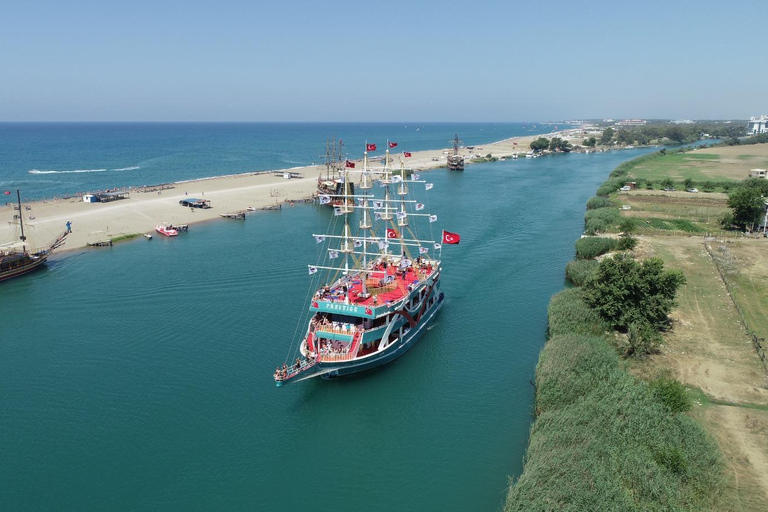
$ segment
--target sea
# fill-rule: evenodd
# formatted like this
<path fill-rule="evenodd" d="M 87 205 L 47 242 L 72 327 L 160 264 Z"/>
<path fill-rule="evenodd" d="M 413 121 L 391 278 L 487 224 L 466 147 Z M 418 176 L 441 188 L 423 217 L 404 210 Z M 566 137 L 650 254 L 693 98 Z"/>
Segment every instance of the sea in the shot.
<path fill-rule="evenodd" d="M 442 248 L 444 307 L 417 345 L 396 362 L 356 377 L 328 381 L 317 379 L 276 388 L 271 373 L 288 357 L 311 289 L 307 266 L 318 260 L 317 244 L 310 234 L 324 231 L 334 216 L 330 209 L 311 204 L 255 213 L 244 222 L 221 221 L 198 224 L 177 238 L 138 239 L 108 248 L 56 254 L 45 269 L 0 285 L 0 510 L 222 511 L 497 511 L 502 507 L 510 480 L 520 475 L 533 414 L 533 381 L 536 362 L 546 339 L 547 303 L 564 285 L 564 266 L 574 255 L 574 242 L 582 232 L 584 204 L 616 165 L 649 150 L 631 150 L 599 154 L 576 154 L 469 165 L 463 173 L 439 169 L 426 174 L 435 187 L 422 195 L 429 211 L 438 215 L 437 227 L 461 234 L 461 244 Z M 27 144 L 2 153 L 3 183 L 42 197 L 89 188 L 167 181 L 311 162 L 333 131 L 356 147 L 367 139 L 382 144 L 386 135 L 406 149 L 428 149 L 428 139 L 408 139 L 403 125 L 359 125 L 361 130 L 333 125 L 314 126 L 317 135 L 283 147 L 262 142 L 256 135 L 275 136 L 266 126 L 111 125 L 64 127 L 24 125 L 10 138 Z M 488 142 L 517 134 L 522 126 L 492 131 L 485 125 L 445 125 L 432 139 L 441 148 L 456 131 L 467 144 Z M 67 174 L 82 168 L 130 168 L 134 170 Z M 282 126 L 297 133 L 311 128 Z M 31 168 L 59 173 L 28 173 Z"/>
<path fill-rule="evenodd" d="M 326 140 L 342 140 L 348 159 L 362 158 L 366 142 L 377 144 L 377 150 L 370 155 L 383 155 L 389 141 L 396 143 L 393 153 L 452 147 L 453 138 L 458 134 L 464 145 L 477 145 L 514 137 L 547 133 L 567 125 L 532 123 L 0 123 L 0 190 L 20 189 L 25 199 L 42 199 L 123 187 L 150 185 L 239 173 L 300 167 L 323 163 L 325 158 Z"/>

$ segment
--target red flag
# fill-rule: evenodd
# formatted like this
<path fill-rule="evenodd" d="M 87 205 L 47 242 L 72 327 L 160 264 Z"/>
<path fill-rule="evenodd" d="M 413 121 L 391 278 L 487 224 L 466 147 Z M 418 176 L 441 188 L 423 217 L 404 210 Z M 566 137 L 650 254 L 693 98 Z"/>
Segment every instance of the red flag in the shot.
<path fill-rule="evenodd" d="M 412 156 L 412 153 L 408 152 L 404 152 L 404 157 L 408 158 Z"/>
<path fill-rule="evenodd" d="M 345 165 L 348 168 L 355 168 L 355 162 L 349 161 L 351 160 L 346 160 Z"/>
<path fill-rule="evenodd" d="M 375 143 L 371 143 L 373 144 L 366 144 L 366 151 L 376 151 L 377 147 Z"/>
<path fill-rule="evenodd" d="M 389 148 L 392 148 L 397 147 L 398 144 L 395 142 L 389 142 Z"/>
<path fill-rule="evenodd" d="M 460 240 L 460 235 L 458 234 L 446 231 L 443 231 L 443 233 L 442 240 L 444 244 L 459 244 Z"/>
<path fill-rule="evenodd" d="M 398 238 L 398 234 L 396 230 L 391 228 L 387 228 L 386 233 L 386 237 L 389 239 L 393 239 Z"/>
<path fill-rule="evenodd" d="M 11 195 L 11 192 L 9 191 L 5 191 L 4 194 L 7 195 Z"/>

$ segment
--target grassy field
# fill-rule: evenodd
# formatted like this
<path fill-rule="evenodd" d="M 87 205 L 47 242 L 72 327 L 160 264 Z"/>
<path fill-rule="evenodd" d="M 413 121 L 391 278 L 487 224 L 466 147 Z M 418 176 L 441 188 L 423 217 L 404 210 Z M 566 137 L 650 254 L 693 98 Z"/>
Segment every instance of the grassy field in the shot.
<path fill-rule="evenodd" d="M 709 180 L 742 180 L 748 177 L 751 168 L 768 168 L 768 144 L 755 144 L 757 145 L 724 147 L 701 149 L 684 153 L 670 153 L 661 158 L 643 161 L 631 167 L 630 174 L 633 179 L 643 178 L 658 181 L 669 178 L 675 181 L 681 181 L 688 178 L 701 182 Z"/>

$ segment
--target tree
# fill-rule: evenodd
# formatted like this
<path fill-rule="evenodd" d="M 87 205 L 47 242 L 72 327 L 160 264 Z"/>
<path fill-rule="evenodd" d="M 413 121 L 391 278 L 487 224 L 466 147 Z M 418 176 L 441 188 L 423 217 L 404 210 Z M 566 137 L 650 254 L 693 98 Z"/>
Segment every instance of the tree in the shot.
<path fill-rule="evenodd" d="M 540 137 L 532 142 L 530 145 L 531 149 L 537 152 L 547 149 L 550 144 L 550 140 L 544 137 Z"/>
<path fill-rule="evenodd" d="M 591 137 L 587 139 L 585 139 L 582 143 L 582 145 L 588 147 L 595 147 L 597 141 L 595 137 Z"/>
<path fill-rule="evenodd" d="M 667 127 L 665 135 L 669 139 L 673 142 L 680 144 L 686 139 L 686 135 L 679 125 L 675 125 Z"/>
<path fill-rule="evenodd" d="M 661 184 L 663 188 L 673 188 L 674 184 L 673 180 L 670 178 L 664 178 L 666 179 L 662 180 Z"/>
<path fill-rule="evenodd" d="M 558 137 L 554 137 L 550 142 L 549 149 L 552 151 L 556 151 L 569 152 L 571 149 L 571 144 L 566 140 L 562 139 Z"/>
<path fill-rule="evenodd" d="M 612 139 L 615 132 L 614 128 L 608 127 L 603 132 L 600 141 L 601 144 L 605 145 L 610 143 Z"/>
<path fill-rule="evenodd" d="M 760 189 L 755 187 L 741 186 L 729 193 L 728 206 L 733 209 L 733 223 L 739 225 L 743 230 L 747 226 L 759 221 L 763 214 L 765 206 Z"/>
<path fill-rule="evenodd" d="M 584 300 L 615 328 L 625 330 L 632 324 L 642 325 L 647 324 L 657 329 L 666 324 L 668 315 L 675 303 L 675 297 L 678 287 L 685 283 L 685 278 L 681 271 L 673 270 L 664 270 L 661 258 L 650 258 L 641 263 L 636 262 L 630 255 L 622 253 L 602 260 L 594 277 L 584 285 L 585 293 Z"/>

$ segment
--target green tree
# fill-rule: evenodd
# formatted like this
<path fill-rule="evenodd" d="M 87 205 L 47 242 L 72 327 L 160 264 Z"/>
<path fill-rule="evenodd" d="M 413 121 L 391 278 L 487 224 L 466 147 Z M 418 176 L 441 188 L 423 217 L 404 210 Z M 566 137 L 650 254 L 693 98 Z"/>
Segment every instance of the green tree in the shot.
<path fill-rule="evenodd" d="M 729 193 L 728 205 L 733 211 L 733 223 L 738 225 L 743 229 L 759 221 L 763 214 L 765 206 L 760 188 L 745 186 L 740 186 Z"/>
<path fill-rule="evenodd" d="M 531 149 L 537 152 L 547 149 L 550 144 L 550 140 L 544 137 L 540 137 L 532 142 L 530 145 Z"/>
<path fill-rule="evenodd" d="M 666 179 L 662 180 L 661 184 L 663 188 L 673 188 L 674 184 L 673 180 L 670 178 L 664 178 Z"/>
<path fill-rule="evenodd" d="M 584 300 L 615 328 L 626 330 L 632 322 L 640 326 L 647 324 L 657 329 L 666 324 L 668 315 L 675 303 L 675 297 L 678 287 L 685 283 L 685 278 L 681 271 L 663 269 L 663 261 L 659 258 L 650 258 L 641 263 L 636 262 L 629 254 L 621 253 L 601 261 L 594 279 L 589 280 L 584 286 L 585 292 Z"/>
<path fill-rule="evenodd" d="M 685 140 L 687 135 L 679 125 L 673 125 L 668 127 L 665 131 L 665 136 L 673 142 L 680 144 Z"/>
<path fill-rule="evenodd" d="M 618 131 L 617 136 L 617 142 L 624 144 L 631 144 L 635 141 L 635 137 L 632 131 L 624 129 Z"/>
<path fill-rule="evenodd" d="M 686 178 L 683 183 L 685 188 L 688 189 L 692 188 L 694 184 L 694 181 L 690 178 Z"/>
<path fill-rule="evenodd" d="M 585 139 L 582 143 L 582 145 L 586 147 L 595 147 L 597 142 L 596 138 L 594 137 L 589 137 L 591 138 Z"/>
<path fill-rule="evenodd" d="M 610 143 L 615 133 L 614 129 L 610 127 L 607 127 L 603 132 L 601 136 L 600 143 L 604 145 Z"/>

